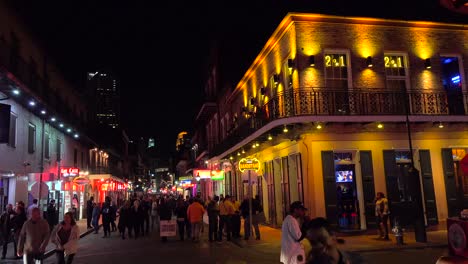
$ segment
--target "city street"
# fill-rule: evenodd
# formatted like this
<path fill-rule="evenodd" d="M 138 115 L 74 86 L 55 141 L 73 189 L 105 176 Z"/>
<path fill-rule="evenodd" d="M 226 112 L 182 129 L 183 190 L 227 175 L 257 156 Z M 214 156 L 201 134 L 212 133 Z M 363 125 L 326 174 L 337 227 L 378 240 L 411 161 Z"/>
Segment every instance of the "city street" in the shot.
<path fill-rule="evenodd" d="M 86 236 L 79 241 L 80 248 L 74 262 L 75 264 L 113 263 L 117 264 L 122 263 L 140 263 L 140 261 L 155 263 L 177 263 L 252 263 L 264 264 L 271 263 L 278 263 L 279 258 L 279 254 L 266 254 L 252 250 L 241 248 L 229 242 L 216 243 L 209 243 L 207 238 L 206 227 L 205 232 L 202 236 L 202 241 L 196 244 L 191 241 L 186 241 L 182 242 L 175 238 L 170 238 L 167 243 L 162 243 L 155 231 L 152 235 L 143 238 L 122 240 L 118 237 L 117 233 L 113 233 L 113 237 L 107 239 L 101 238 L 102 234 L 95 235 L 91 234 Z M 56 263 L 54 255 L 43 262 L 48 264 Z"/>
<path fill-rule="evenodd" d="M 101 233 L 97 235 L 90 234 L 80 239 L 80 249 L 75 259 L 75 263 L 79 264 L 122 263 L 130 263 L 134 262 L 164 260 L 173 263 L 207 263 L 220 264 L 253 263 L 257 264 L 268 263 L 279 263 L 279 250 L 278 243 L 274 243 L 266 241 L 262 241 L 242 247 L 230 242 L 214 243 L 209 243 L 207 238 L 206 227 L 205 231 L 202 235 L 202 240 L 199 244 L 188 241 L 182 242 L 175 238 L 170 238 L 167 243 L 162 243 L 159 238 L 158 234 L 154 232 L 150 235 L 136 240 L 132 239 L 121 240 L 115 232 L 111 238 L 103 239 Z M 435 263 L 439 256 L 446 254 L 446 248 L 430 248 L 399 250 L 384 250 L 361 253 L 364 263 L 392 264 L 397 263 L 401 264 L 408 263 Z M 49 264 L 56 263 L 54 256 L 51 256 L 44 262 Z"/>

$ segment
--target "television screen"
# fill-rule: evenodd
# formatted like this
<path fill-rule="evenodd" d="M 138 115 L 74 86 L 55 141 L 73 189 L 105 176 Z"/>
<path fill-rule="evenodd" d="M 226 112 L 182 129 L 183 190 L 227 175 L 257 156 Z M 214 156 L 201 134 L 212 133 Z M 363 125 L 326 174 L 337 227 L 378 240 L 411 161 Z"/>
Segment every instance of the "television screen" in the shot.
<path fill-rule="evenodd" d="M 335 172 L 336 178 L 336 182 L 353 182 L 353 171 L 337 171 Z"/>

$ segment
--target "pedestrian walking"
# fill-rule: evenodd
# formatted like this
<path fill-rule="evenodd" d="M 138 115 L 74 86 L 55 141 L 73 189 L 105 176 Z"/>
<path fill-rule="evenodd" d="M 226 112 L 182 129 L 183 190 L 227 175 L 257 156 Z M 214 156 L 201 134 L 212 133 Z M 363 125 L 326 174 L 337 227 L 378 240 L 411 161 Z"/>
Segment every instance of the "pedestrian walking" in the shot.
<path fill-rule="evenodd" d="M 234 213 L 234 207 L 231 201 L 230 196 L 231 195 L 226 195 L 223 202 L 220 202 L 219 208 L 220 210 L 220 219 L 218 237 L 218 241 L 222 241 L 223 231 L 224 227 L 225 228 L 227 240 L 230 241 L 231 239 L 232 225 L 231 220 Z"/>
<path fill-rule="evenodd" d="M 37 264 L 41 264 L 43 259 L 44 253 L 47 245 L 49 241 L 50 233 L 49 226 L 46 220 L 42 219 L 40 209 L 36 207 L 31 210 L 31 218 L 25 222 L 20 233 L 18 246 L 18 250 L 17 255 L 23 257 L 24 264 L 31 264 L 35 262 Z"/>
<path fill-rule="evenodd" d="M 105 201 L 103 204 L 101 211 L 101 217 L 103 228 L 104 233 L 103 238 L 109 237 L 111 232 L 110 228 L 112 216 L 111 200 L 112 199 L 108 196 L 105 197 Z"/>
<path fill-rule="evenodd" d="M 219 196 L 215 196 L 213 200 L 211 200 L 207 206 L 207 210 L 209 226 L 209 241 L 212 242 L 216 240 L 217 240 L 218 226 L 219 210 L 219 206 L 218 204 L 219 200 Z"/>
<path fill-rule="evenodd" d="M 87 228 L 89 229 L 94 228 L 91 225 L 93 213 L 94 198 L 92 195 L 89 200 L 87 202 L 86 213 L 87 211 L 86 219 L 87 217 Z"/>
<path fill-rule="evenodd" d="M 235 196 L 232 196 L 231 199 L 234 209 L 234 213 L 232 217 L 232 234 L 233 238 L 240 238 L 241 220 L 240 206 L 240 202 L 237 200 Z"/>
<path fill-rule="evenodd" d="M 117 206 L 114 200 L 113 202 L 112 200 L 111 205 L 111 217 L 110 222 L 111 228 L 111 232 L 113 232 L 117 231 L 117 228 L 115 223 L 117 215 Z"/>
<path fill-rule="evenodd" d="M 163 198 L 160 202 L 159 209 L 158 213 L 160 218 L 160 221 L 171 220 L 172 216 L 172 211 L 170 207 L 169 206 L 167 198 Z M 161 241 L 164 242 L 168 241 L 167 240 L 167 237 L 163 236 L 165 237 L 161 237 Z"/>
<path fill-rule="evenodd" d="M 1 235 L 3 242 L 3 246 L 2 255 L 1 259 L 5 259 L 7 254 L 8 244 L 11 240 L 12 236 L 12 232 L 11 231 L 13 226 L 12 223 L 12 219 L 14 218 L 15 214 L 12 204 L 8 204 L 6 207 L 5 211 L 1 214 L 0 219 L 0 229 Z"/>
<path fill-rule="evenodd" d="M 46 219 L 49 225 L 49 228 L 52 230 L 58 222 L 57 211 L 55 203 L 55 200 L 51 200 L 47 208 L 46 215 Z"/>
<path fill-rule="evenodd" d="M 307 260 L 307 264 L 337 263 L 338 264 L 365 263 L 364 262 L 363 258 L 357 253 L 346 252 L 338 248 L 339 241 L 335 234 L 336 234 L 327 220 L 322 217 L 318 217 L 307 222 L 305 239 L 310 242 L 311 248 L 310 254 L 306 255 Z"/>
<path fill-rule="evenodd" d="M 187 217 L 189 220 L 191 224 L 192 228 L 192 240 L 195 242 L 199 242 L 200 238 L 201 227 L 203 224 L 203 215 L 205 211 L 201 201 L 199 199 L 195 199 L 193 203 L 188 207 L 187 212 Z"/>
<path fill-rule="evenodd" d="M 99 226 L 99 220 L 101 212 L 100 207 L 98 204 L 94 203 L 93 204 L 92 222 L 92 225 L 94 229 L 94 234 L 98 234 Z"/>
<path fill-rule="evenodd" d="M 130 238 L 132 230 L 131 232 L 132 227 L 131 222 L 131 206 L 130 201 L 126 200 L 124 204 L 119 210 L 119 220 L 118 227 L 122 240 L 126 239 L 125 234 L 126 229 L 128 230 L 128 234 Z"/>
<path fill-rule="evenodd" d="M 144 229 L 142 231 L 143 234 L 148 235 L 149 233 L 150 223 L 150 219 L 151 203 L 148 196 L 145 196 L 142 201 L 141 204 L 142 209 L 143 213 L 143 227 Z"/>
<path fill-rule="evenodd" d="M 31 218 L 32 212 L 32 211 L 34 208 L 38 208 L 38 199 L 33 199 L 33 203 L 28 207 L 27 211 L 27 215 L 28 219 Z"/>
<path fill-rule="evenodd" d="M 191 239 L 192 237 L 192 233 L 191 224 L 187 217 L 186 219 L 185 224 L 185 230 L 187 234 L 187 239 Z M 184 202 L 187 209 L 192 202 L 193 204 L 193 198 L 191 198 L 188 196 L 186 196 L 186 200 Z"/>
<path fill-rule="evenodd" d="M 132 212 L 132 216 L 131 216 L 133 221 L 132 223 L 134 231 L 135 237 L 135 239 L 137 239 L 143 231 L 143 210 L 141 206 L 140 199 L 139 201 L 138 199 L 134 201 L 133 207 L 131 211 Z"/>
<path fill-rule="evenodd" d="M 180 241 L 184 241 L 185 232 L 185 223 L 187 220 L 187 210 L 188 208 L 184 202 L 184 200 L 180 197 L 177 202 L 177 204 L 174 212 L 176 216 L 177 223 Z"/>
<path fill-rule="evenodd" d="M 260 205 L 257 199 L 251 199 L 252 207 L 252 222 L 251 224 L 249 199 L 247 196 L 243 201 L 240 207 L 241 209 L 242 215 L 244 219 L 244 239 L 247 240 L 249 239 L 252 233 L 252 226 L 253 226 L 255 234 L 256 240 L 260 240 L 260 232 L 258 222 L 258 214 Z"/>
<path fill-rule="evenodd" d="M 15 214 L 12 220 L 11 219 L 12 225 L 13 238 L 14 248 L 14 253 L 16 258 L 21 258 L 16 255 L 18 243 L 19 243 L 19 238 L 21 230 L 24 224 L 27 220 L 27 218 L 24 206 L 17 205 L 15 209 Z"/>
<path fill-rule="evenodd" d="M 304 249 L 300 242 L 302 235 L 299 222 L 304 216 L 307 209 L 304 207 L 303 203 L 299 201 L 295 201 L 290 205 L 289 209 L 289 213 L 284 220 L 282 226 L 281 245 L 280 262 L 284 264 L 294 264 L 305 263 L 305 256 Z"/>
<path fill-rule="evenodd" d="M 377 222 L 379 227 L 379 239 L 388 240 L 390 240 L 388 234 L 388 219 L 390 211 L 389 210 L 389 206 L 388 201 L 383 192 L 377 192 L 375 200 L 375 214 L 377 218 Z"/>
<path fill-rule="evenodd" d="M 151 228 L 153 231 L 156 224 L 157 226 L 157 222 L 159 218 L 158 215 L 158 200 L 155 198 L 154 197 L 151 206 Z"/>
<path fill-rule="evenodd" d="M 70 211 L 64 214 L 64 220 L 59 224 L 55 227 L 51 234 L 51 241 L 55 246 L 55 252 L 57 264 L 71 264 L 78 249 L 79 229 L 78 225 L 77 225 L 73 215 Z"/>

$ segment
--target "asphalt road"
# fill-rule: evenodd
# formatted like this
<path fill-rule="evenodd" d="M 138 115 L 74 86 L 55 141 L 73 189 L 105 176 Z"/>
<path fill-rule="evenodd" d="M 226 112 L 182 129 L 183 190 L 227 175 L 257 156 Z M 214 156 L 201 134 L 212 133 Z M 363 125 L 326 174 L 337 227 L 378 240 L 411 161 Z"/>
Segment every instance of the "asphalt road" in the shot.
<path fill-rule="evenodd" d="M 209 243 L 205 233 L 202 237 L 202 241 L 198 243 L 194 243 L 191 241 L 179 241 L 175 238 L 169 238 L 168 242 L 162 243 L 156 232 L 148 236 L 137 239 L 129 239 L 123 240 L 118 237 L 117 233 L 112 233 L 112 238 L 102 238 L 102 234 L 91 234 L 79 240 L 80 248 L 73 264 L 103 264 L 110 263 L 114 264 L 145 263 L 171 263 L 196 264 L 200 263 L 207 264 L 211 263 L 216 264 L 222 264 L 253 263 L 264 264 L 279 263 L 279 253 L 275 254 L 266 254 L 263 252 L 239 247 L 230 242 L 214 243 Z M 49 264 L 56 263 L 54 255 L 43 262 Z"/>
<path fill-rule="evenodd" d="M 195 264 L 201 263 L 206 264 L 242 264 L 246 263 L 263 264 L 279 263 L 279 251 L 269 249 L 268 244 L 258 245 L 254 247 L 246 248 L 242 248 L 232 243 L 225 241 L 221 243 L 208 243 L 205 232 L 200 243 L 194 243 L 190 241 L 179 241 L 175 238 L 170 238 L 167 243 L 162 243 L 156 233 L 150 235 L 136 240 L 132 239 L 121 240 L 115 232 L 111 238 L 101 238 L 101 234 L 96 235 L 92 234 L 85 237 L 80 240 L 80 250 L 75 259 L 74 264 L 98 264 L 113 263 L 117 264 L 140 263 L 179 263 L 184 264 L 188 263 Z M 438 257 L 446 253 L 446 249 L 442 248 L 428 248 L 424 249 L 414 249 L 391 251 L 383 251 L 360 253 L 365 262 L 363 263 L 394 264 L 407 264 L 405 263 L 430 264 L 435 263 Z M 55 258 L 52 256 L 43 263 L 49 264 L 56 263 Z"/>

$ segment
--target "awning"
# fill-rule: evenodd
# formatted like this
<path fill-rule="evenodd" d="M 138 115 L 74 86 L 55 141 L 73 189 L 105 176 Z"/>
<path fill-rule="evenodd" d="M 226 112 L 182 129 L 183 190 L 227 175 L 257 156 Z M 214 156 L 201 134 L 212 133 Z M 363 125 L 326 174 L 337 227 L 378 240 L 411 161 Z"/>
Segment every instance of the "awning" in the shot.
<path fill-rule="evenodd" d="M 118 182 L 125 183 L 125 181 L 123 179 L 113 176 L 110 174 L 89 174 L 88 177 L 91 180 L 101 180 L 101 179 L 105 180 L 110 179 Z"/>

